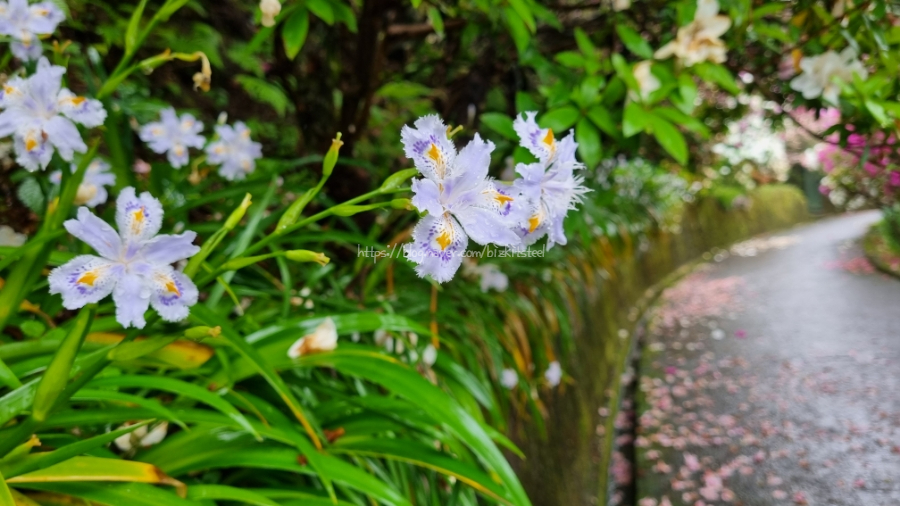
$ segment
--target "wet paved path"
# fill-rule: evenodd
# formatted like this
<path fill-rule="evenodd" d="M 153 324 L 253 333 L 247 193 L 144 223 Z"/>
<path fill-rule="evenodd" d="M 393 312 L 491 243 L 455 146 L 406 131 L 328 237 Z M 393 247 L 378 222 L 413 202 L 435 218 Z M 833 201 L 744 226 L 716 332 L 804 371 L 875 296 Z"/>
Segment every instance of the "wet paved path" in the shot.
<path fill-rule="evenodd" d="M 880 217 L 873 211 L 828 219 L 737 245 L 667 290 L 654 313 L 645 341 L 638 388 L 641 400 L 637 412 L 637 497 L 640 506 L 697 505 L 785 505 L 900 506 L 900 281 L 872 270 L 855 241 Z"/>

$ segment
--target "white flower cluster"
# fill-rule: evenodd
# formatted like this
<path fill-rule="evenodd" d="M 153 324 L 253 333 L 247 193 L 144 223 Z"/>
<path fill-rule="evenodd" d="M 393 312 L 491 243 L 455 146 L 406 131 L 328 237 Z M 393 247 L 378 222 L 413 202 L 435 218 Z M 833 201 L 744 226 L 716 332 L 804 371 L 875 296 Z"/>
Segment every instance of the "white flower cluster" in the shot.
<path fill-rule="evenodd" d="M 205 148 L 208 162 L 220 166 L 219 173 L 228 180 L 239 180 L 244 178 L 255 170 L 255 161 L 262 156 L 261 144 L 253 141 L 248 127 L 243 122 L 237 121 L 234 126 L 224 125 L 216 125 L 215 130 L 218 138 L 207 145 L 207 139 L 201 135 L 204 125 L 193 116 L 186 113 L 179 116 L 173 107 L 161 110 L 160 121 L 149 123 L 140 128 L 139 137 L 156 153 L 165 153 L 170 164 L 175 168 L 183 167 L 189 163 L 189 148 Z"/>
<path fill-rule="evenodd" d="M 760 168 L 769 169 L 774 172 L 779 181 L 786 181 L 790 168 L 790 164 L 784 140 L 782 136 L 773 129 L 771 121 L 765 118 L 761 111 L 753 111 L 742 119 L 727 123 L 727 132 L 722 140 L 712 147 L 712 151 L 722 157 L 734 170 L 741 169 L 748 164 Z"/>

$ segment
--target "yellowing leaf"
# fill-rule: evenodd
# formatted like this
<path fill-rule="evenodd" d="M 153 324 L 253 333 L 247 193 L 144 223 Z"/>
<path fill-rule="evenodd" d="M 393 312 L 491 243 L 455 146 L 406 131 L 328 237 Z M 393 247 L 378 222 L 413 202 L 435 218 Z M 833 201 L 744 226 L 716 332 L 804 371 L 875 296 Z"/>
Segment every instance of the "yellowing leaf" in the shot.
<path fill-rule="evenodd" d="M 85 456 L 70 459 L 43 469 L 8 479 L 7 483 L 71 482 L 76 481 L 98 481 L 131 482 L 168 485 L 174 486 L 182 498 L 187 490 L 184 484 L 168 476 L 155 466 L 141 462 Z"/>
<path fill-rule="evenodd" d="M 142 359 L 151 359 L 183 370 L 195 368 L 202 365 L 213 356 L 214 350 L 206 345 L 187 340 L 178 340 L 142 357 Z M 119 343 L 124 338 L 122 334 L 99 332 L 87 334 L 86 342 L 106 345 Z M 144 341 L 145 337 L 139 337 L 134 340 L 135 344 Z"/>

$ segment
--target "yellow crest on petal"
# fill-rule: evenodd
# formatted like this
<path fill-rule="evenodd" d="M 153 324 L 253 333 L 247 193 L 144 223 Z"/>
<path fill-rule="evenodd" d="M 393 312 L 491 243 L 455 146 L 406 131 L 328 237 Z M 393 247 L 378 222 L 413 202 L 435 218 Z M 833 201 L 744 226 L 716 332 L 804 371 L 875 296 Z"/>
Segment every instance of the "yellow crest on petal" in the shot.
<path fill-rule="evenodd" d="M 99 276 L 95 270 L 91 270 L 86 272 L 79 277 L 76 283 L 83 284 L 89 286 L 93 286 L 95 282 Z"/>
<path fill-rule="evenodd" d="M 441 232 L 441 234 L 437 236 L 436 241 L 440 246 L 442 251 L 446 250 L 452 241 L 451 235 L 449 231 L 445 230 Z"/>

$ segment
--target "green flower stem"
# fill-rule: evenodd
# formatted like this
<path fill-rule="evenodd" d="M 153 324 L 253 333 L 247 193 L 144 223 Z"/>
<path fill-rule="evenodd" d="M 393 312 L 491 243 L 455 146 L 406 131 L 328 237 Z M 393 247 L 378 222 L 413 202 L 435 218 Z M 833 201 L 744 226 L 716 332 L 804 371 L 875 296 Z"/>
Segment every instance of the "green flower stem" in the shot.
<path fill-rule="evenodd" d="M 2 359 L 0 359 L 0 385 L 4 385 L 12 389 L 20 388 L 22 385 L 20 381 L 16 375 L 12 372 Z"/>
<path fill-rule="evenodd" d="M 68 335 L 64 338 L 46 370 L 42 376 L 35 393 L 32 411 L 32 417 L 39 422 L 45 421 L 69 379 L 71 369 L 77 354 L 90 328 L 97 309 L 96 304 L 89 304 L 81 309 Z"/>
<path fill-rule="evenodd" d="M 129 33 L 126 33 L 126 51 L 119 63 L 98 93 L 97 98 L 102 98 L 112 93 L 120 82 L 140 66 L 137 65 L 127 68 L 137 52 L 158 23 L 166 20 L 179 9 L 186 4 L 188 0 L 167 0 L 165 4 L 161 7 L 142 30 L 134 35 L 134 40 L 129 40 Z M 132 19 L 130 24 L 134 24 L 135 30 L 147 1 L 143 0 L 136 9 L 134 15 L 137 19 Z M 133 31 L 129 26 L 129 32 Z"/>
<path fill-rule="evenodd" d="M 405 187 L 384 191 L 380 189 L 359 196 L 349 200 L 339 205 L 325 210 L 282 229 L 273 232 L 254 244 L 247 248 L 243 255 L 255 253 L 274 241 L 286 235 L 334 214 L 334 210 L 342 206 L 354 205 L 369 199 L 375 197 L 389 193 L 396 193 L 408 191 L 409 187 Z M 386 205 L 390 205 L 389 201 Z"/>
<path fill-rule="evenodd" d="M 215 270 L 208 273 L 196 283 L 198 287 L 206 285 L 224 273 L 238 270 L 268 259 L 277 258 L 275 259 L 284 258 L 297 262 L 315 262 L 324 265 L 328 263 L 329 259 L 324 254 L 306 250 L 277 250 L 270 253 L 249 257 L 242 256 L 228 261 L 221 265 Z"/>

